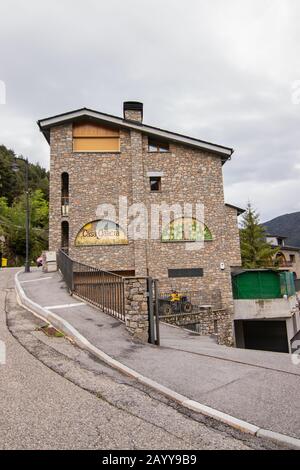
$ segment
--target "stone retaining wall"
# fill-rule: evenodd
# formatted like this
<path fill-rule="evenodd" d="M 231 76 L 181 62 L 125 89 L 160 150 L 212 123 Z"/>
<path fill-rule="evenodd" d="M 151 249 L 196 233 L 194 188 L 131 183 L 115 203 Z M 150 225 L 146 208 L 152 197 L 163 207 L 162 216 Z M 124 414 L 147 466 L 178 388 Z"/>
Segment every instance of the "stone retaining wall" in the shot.
<path fill-rule="evenodd" d="M 127 329 L 134 338 L 137 338 L 144 342 L 148 342 L 149 325 L 148 314 L 147 280 L 147 278 L 139 277 L 124 278 L 125 294 L 125 324 Z"/>
<path fill-rule="evenodd" d="M 206 336 L 215 335 L 217 338 L 218 344 L 230 346 L 233 345 L 232 322 L 232 317 L 228 310 L 218 310 L 204 309 L 198 313 L 184 314 L 174 314 L 161 317 L 161 321 L 182 327 L 186 327 L 193 324 L 196 325 L 195 330 L 202 335 Z"/>

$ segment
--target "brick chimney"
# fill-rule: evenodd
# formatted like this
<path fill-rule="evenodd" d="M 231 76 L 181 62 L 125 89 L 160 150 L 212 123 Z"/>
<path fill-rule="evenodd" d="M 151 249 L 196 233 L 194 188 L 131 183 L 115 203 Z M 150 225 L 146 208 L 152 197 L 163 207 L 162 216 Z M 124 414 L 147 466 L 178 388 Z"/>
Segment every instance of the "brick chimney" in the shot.
<path fill-rule="evenodd" d="M 124 118 L 125 120 L 134 121 L 142 123 L 143 119 L 143 103 L 135 101 L 127 101 L 123 103 L 123 112 Z"/>

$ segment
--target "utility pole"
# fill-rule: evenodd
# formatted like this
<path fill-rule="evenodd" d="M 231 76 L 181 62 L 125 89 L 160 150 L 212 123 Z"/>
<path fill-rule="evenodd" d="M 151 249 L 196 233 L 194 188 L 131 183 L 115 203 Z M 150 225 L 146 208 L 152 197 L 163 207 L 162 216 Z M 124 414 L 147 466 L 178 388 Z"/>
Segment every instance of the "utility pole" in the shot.
<path fill-rule="evenodd" d="M 28 159 L 19 158 L 20 160 L 22 159 L 25 163 L 25 193 L 26 215 L 26 220 L 25 224 L 26 236 L 26 243 L 25 264 L 25 272 L 28 273 L 30 272 L 29 250 L 30 238 L 30 213 L 29 190 L 29 164 Z M 19 171 L 19 166 L 17 163 L 17 158 L 12 165 L 12 169 L 15 173 Z"/>
<path fill-rule="evenodd" d="M 25 182 L 26 204 L 26 250 L 25 267 L 25 271 L 26 273 L 30 272 L 29 250 L 30 234 L 30 215 L 29 194 L 29 165 L 27 157 L 25 160 Z"/>

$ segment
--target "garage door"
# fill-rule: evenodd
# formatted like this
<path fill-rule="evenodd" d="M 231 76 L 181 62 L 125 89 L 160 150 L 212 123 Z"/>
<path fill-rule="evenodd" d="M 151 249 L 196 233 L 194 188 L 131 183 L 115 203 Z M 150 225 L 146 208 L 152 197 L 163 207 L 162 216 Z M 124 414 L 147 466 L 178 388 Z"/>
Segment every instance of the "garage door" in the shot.
<path fill-rule="evenodd" d="M 285 321 L 244 321 L 243 324 L 245 348 L 250 349 L 264 350 L 278 352 L 289 352 L 288 347 L 288 341 Z"/>

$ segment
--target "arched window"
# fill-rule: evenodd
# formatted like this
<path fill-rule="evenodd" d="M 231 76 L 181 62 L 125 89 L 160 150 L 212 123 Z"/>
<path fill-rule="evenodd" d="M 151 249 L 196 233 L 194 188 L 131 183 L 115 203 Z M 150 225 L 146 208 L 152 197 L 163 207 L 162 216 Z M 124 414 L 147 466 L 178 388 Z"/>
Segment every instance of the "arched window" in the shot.
<path fill-rule="evenodd" d="M 182 217 L 183 218 L 178 218 L 172 221 L 167 226 L 163 228 L 162 233 L 162 242 L 181 241 L 212 241 L 212 234 L 208 227 L 204 224 L 198 220 L 194 218 Z"/>
<path fill-rule="evenodd" d="M 61 176 L 61 210 L 62 216 L 68 216 L 69 202 L 69 175 L 67 172 L 63 172 Z"/>
<path fill-rule="evenodd" d="M 276 264 L 281 267 L 286 267 L 287 265 L 286 259 L 284 254 L 282 252 L 278 252 L 276 255 Z"/>
<path fill-rule="evenodd" d="M 86 246 L 107 245 L 124 244 L 128 244 L 127 234 L 125 232 L 119 225 L 112 221 L 104 219 L 92 221 L 84 225 L 79 231 L 75 239 L 75 246 Z"/>
<path fill-rule="evenodd" d="M 61 224 L 61 249 L 68 253 L 69 247 L 69 224 L 67 221 L 63 221 Z"/>

